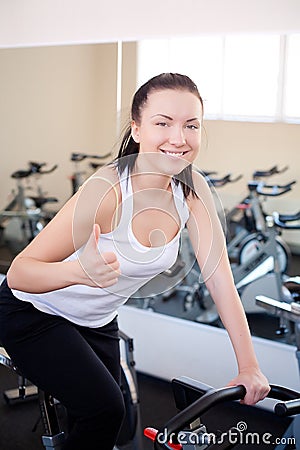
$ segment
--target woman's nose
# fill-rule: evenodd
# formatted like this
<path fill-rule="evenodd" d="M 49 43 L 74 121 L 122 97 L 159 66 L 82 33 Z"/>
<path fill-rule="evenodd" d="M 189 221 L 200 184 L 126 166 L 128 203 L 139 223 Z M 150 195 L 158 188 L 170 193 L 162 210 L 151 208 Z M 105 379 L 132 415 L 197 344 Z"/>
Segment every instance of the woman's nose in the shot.
<path fill-rule="evenodd" d="M 186 140 L 183 128 L 180 126 L 174 126 L 170 128 L 170 133 L 169 140 L 170 144 L 177 146 L 180 146 L 185 145 L 186 141 Z"/>

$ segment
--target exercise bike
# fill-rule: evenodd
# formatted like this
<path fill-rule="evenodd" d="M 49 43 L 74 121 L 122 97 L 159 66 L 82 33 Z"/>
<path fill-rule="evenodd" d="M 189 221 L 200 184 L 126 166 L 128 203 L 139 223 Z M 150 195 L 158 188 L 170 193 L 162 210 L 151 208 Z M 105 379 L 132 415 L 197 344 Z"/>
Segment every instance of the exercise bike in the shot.
<path fill-rule="evenodd" d="M 228 242 L 227 249 L 230 260 L 234 263 L 241 264 L 245 263 L 251 257 L 263 240 L 265 240 L 265 233 L 267 225 L 266 220 L 267 215 L 262 208 L 260 197 L 276 197 L 281 196 L 290 191 L 295 183 L 295 180 L 285 185 L 269 185 L 256 181 L 252 181 L 248 183 L 249 195 L 239 206 L 243 211 L 244 216 L 247 220 L 244 228 L 235 224 L 239 231 Z M 277 248 L 279 260 L 279 266 L 282 273 L 286 273 L 288 268 L 290 257 L 290 252 L 288 247 L 278 234 L 276 238 L 277 244 Z M 228 229 L 232 229 L 232 220 L 229 224 Z"/>
<path fill-rule="evenodd" d="M 38 181 L 42 175 L 49 174 L 56 170 L 57 164 L 48 169 L 45 168 L 47 163 L 29 162 L 27 170 L 18 170 L 11 174 L 11 178 L 15 179 L 17 186 L 16 191 L 12 191 L 12 197 L 8 204 L 0 212 L 0 218 L 1 240 L 9 249 L 14 256 L 21 251 L 41 230 L 53 217 L 55 212 L 46 209 L 45 205 L 58 202 L 58 198 L 46 196 Z M 34 181 L 33 185 L 25 184 L 27 180 Z"/>
<path fill-rule="evenodd" d="M 281 450 L 286 449 L 300 449 L 299 429 L 295 424 L 294 419 L 288 417 L 300 413 L 300 393 L 277 385 L 271 385 L 271 390 L 268 397 L 278 400 L 274 407 L 274 413 L 261 408 L 243 405 L 235 401 L 244 398 L 246 392 L 244 386 L 238 386 L 215 389 L 207 385 L 187 377 L 180 377 L 172 380 L 173 391 L 176 407 L 180 411 L 158 430 L 149 427 L 144 430 L 145 436 L 153 440 L 154 449 L 183 450 L 222 450 L 235 448 L 239 449 L 245 446 L 252 449 L 261 448 Z"/>
<path fill-rule="evenodd" d="M 245 238 L 251 234 L 261 231 L 264 227 L 265 218 L 267 214 L 265 213 L 263 203 L 268 196 L 278 196 L 290 191 L 291 186 L 296 182 L 292 182 L 284 187 L 277 184 L 268 184 L 265 180 L 277 174 L 281 174 L 287 170 L 287 166 L 279 170 L 277 166 L 273 166 L 270 170 L 257 170 L 253 173 L 252 178 L 247 184 L 248 193 L 233 209 L 226 213 L 227 230 L 226 234 L 228 249 L 228 254 L 233 261 L 239 252 L 239 245 Z"/>
<path fill-rule="evenodd" d="M 289 302 L 283 298 L 279 299 L 273 298 L 269 295 L 256 295 L 256 304 L 265 310 L 270 314 L 276 317 L 279 317 L 281 323 L 289 337 L 289 341 L 296 346 L 296 357 L 298 362 L 299 374 L 300 375 L 300 277 L 294 277 L 286 279 L 285 286 L 289 290 L 290 294 Z"/>

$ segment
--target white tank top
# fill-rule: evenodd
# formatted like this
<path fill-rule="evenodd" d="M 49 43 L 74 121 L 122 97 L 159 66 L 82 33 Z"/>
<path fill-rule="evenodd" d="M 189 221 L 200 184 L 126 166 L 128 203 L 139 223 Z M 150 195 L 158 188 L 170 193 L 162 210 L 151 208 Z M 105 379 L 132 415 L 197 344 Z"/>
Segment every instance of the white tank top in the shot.
<path fill-rule="evenodd" d="M 121 273 L 116 284 L 108 288 L 98 288 L 81 285 L 74 285 L 45 293 L 33 294 L 12 289 L 13 293 L 18 299 L 31 302 L 36 308 L 46 313 L 61 316 L 79 325 L 94 328 L 102 326 L 108 323 L 116 316 L 118 307 L 124 304 L 127 300 L 131 296 L 146 283 L 155 276 L 171 267 L 176 261 L 178 255 L 180 234 L 189 216 L 189 212 L 180 184 L 176 185 L 174 181 L 171 183 L 174 201 L 180 220 L 180 229 L 174 238 L 168 243 L 160 247 L 146 247 L 139 242 L 134 235 L 131 225 L 133 214 L 133 200 L 131 178 L 126 170 L 120 178 L 120 185 L 122 196 L 122 211 L 120 220 L 118 225 L 112 232 L 101 234 L 98 245 L 99 252 L 111 251 L 116 253 L 120 266 Z M 68 261 L 76 259 L 83 247 L 64 260 Z"/>

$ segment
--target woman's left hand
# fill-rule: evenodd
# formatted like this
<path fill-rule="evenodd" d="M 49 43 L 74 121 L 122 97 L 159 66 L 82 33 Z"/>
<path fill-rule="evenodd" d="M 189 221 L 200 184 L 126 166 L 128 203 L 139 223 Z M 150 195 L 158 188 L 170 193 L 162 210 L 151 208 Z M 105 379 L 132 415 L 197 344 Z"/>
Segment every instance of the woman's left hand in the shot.
<path fill-rule="evenodd" d="M 241 385 L 245 386 L 247 392 L 244 399 L 240 402 L 249 405 L 254 405 L 259 401 L 264 399 L 267 395 L 270 390 L 270 387 L 267 379 L 260 370 L 259 368 L 248 368 L 239 372 L 239 375 L 229 382 L 227 386 L 232 386 Z"/>

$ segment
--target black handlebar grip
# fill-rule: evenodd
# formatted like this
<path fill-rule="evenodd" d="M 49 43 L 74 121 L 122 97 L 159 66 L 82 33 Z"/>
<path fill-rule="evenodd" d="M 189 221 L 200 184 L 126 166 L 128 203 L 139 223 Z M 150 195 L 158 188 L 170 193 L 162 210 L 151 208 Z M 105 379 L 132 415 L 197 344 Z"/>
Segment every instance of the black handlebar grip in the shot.
<path fill-rule="evenodd" d="M 271 388 L 269 393 L 268 393 L 267 397 L 270 398 L 283 401 L 287 401 L 292 400 L 299 399 L 300 395 L 300 393 L 289 388 L 279 385 L 275 385 L 271 384 L 270 387 Z"/>
<path fill-rule="evenodd" d="M 238 385 L 239 386 L 225 387 L 209 391 L 186 408 L 180 412 L 167 422 L 164 428 L 167 430 L 168 434 L 179 432 L 184 426 L 194 421 L 198 417 L 212 407 L 216 405 L 227 401 L 231 401 L 243 399 L 246 394 L 246 390 L 244 386 Z"/>
<path fill-rule="evenodd" d="M 300 414 L 300 399 L 298 398 L 299 399 L 295 399 L 284 402 L 280 402 L 276 404 L 274 408 L 274 412 L 279 416 L 283 417 L 284 416 L 289 416 L 297 414 Z"/>

